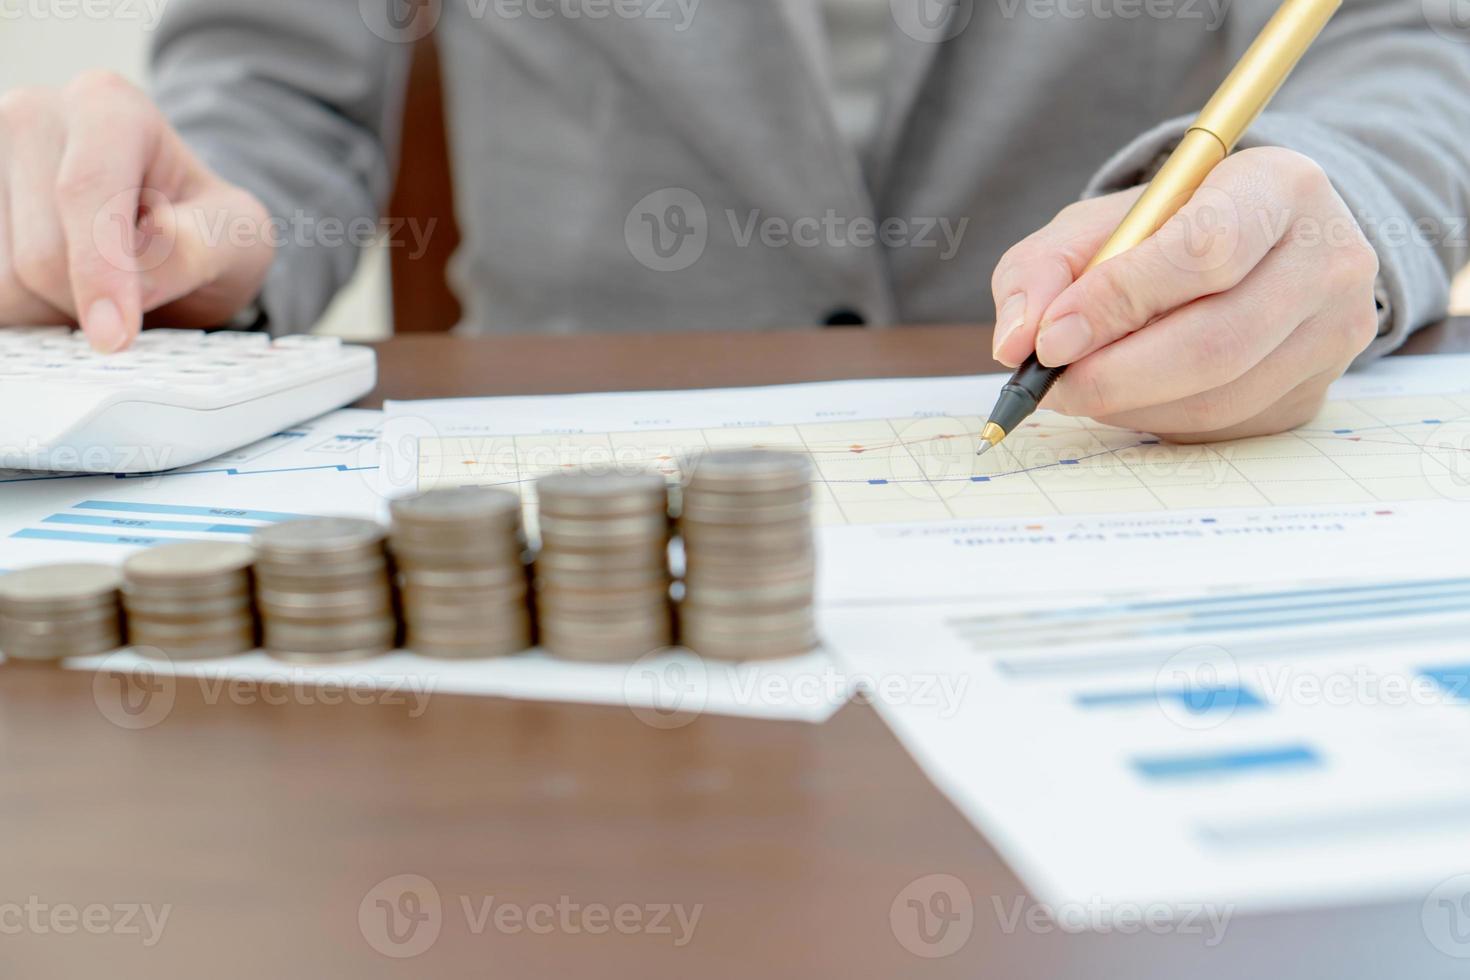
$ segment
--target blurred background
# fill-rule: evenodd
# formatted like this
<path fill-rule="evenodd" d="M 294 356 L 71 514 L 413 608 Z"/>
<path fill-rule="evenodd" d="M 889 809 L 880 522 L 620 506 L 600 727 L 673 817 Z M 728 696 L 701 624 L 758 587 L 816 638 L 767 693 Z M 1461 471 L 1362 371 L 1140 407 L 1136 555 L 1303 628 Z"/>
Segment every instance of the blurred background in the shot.
<path fill-rule="evenodd" d="M 136 0 L 98 4 L 83 0 L 70 4 L 33 5 L 24 0 L 0 0 L 0 92 L 19 85 L 61 84 L 82 70 L 95 67 L 114 70 L 142 84 L 146 78 L 148 36 L 167 0 Z M 335 300 L 317 330 L 363 341 L 390 336 L 393 322 L 388 248 L 376 246 L 366 250 L 353 283 Z M 1470 314 L 1470 268 L 1458 276 L 1452 302 L 1454 312 Z M 100 6 L 114 11 L 112 16 L 98 17 L 87 14 Z M 412 302 L 405 296 L 399 302 Z"/>

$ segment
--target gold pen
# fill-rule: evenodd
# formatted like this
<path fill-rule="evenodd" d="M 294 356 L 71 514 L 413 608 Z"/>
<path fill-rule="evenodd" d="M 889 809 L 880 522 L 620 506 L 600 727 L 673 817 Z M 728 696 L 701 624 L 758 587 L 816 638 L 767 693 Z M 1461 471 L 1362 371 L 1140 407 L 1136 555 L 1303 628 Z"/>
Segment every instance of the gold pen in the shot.
<path fill-rule="evenodd" d="M 1284 0 L 1194 121 L 1181 140 L 1111 236 L 1089 262 L 1085 271 L 1143 242 L 1165 224 L 1188 201 L 1214 167 L 1228 155 L 1249 125 L 1256 119 L 1340 5 L 1342 0 Z M 981 433 L 980 455 L 999 443 L 1034 411 L 1065 370 L 1065 366 L 1046 368 L 1032 354 L 1005 385 Z"/>

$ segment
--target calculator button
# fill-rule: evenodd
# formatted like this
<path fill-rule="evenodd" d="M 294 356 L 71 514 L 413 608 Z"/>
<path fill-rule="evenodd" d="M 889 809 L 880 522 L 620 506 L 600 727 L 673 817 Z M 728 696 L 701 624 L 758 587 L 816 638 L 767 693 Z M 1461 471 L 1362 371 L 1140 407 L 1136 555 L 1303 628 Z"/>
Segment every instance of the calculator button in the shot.
<path fill-rule="evenodd" d="M 202 344 L 206 336 L 205 331 L 199 330 L 164 328 L 154 328 L 143 332 L 133 341 L 133 346 L 139 349 L 148 349 L 196 346 Z"/>
<path fill-rule="evenodd" d="M 268 333 L 223 330 L 207 334 L 203 342 L 206 347 L 225 348 L 234 351 L 252 350 L 271 347 L 272 338 Z"/>

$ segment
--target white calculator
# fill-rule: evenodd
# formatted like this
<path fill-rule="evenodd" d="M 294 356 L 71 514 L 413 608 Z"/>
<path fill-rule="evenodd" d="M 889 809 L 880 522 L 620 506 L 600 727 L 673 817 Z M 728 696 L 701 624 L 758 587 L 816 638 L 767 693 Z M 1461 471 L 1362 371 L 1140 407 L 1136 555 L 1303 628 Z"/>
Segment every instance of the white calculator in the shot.
<path fill-rule="evenodd" d="M 145 330 L 126 351 L 114 354 L 93 353 L 81 332 L 65 327 L 0 327 L 0 468 L 70 472 L 117 473 L 154 472 L 189 465 L 253 442 L 356 400 L 372 389 L 376 379 L 376 355 L 366 347 L 341 344 L 340 338 L 302 335 L 275 338 L 256 332 L 155 329 Z"/>

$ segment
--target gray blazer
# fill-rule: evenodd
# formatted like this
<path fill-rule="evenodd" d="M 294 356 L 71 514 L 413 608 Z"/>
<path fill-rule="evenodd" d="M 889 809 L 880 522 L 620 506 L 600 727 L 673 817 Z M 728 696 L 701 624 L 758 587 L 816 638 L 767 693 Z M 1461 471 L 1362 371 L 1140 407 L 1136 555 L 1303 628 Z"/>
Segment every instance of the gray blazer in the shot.
<path fill-rule="evenodd" d="M 444 68 L 458 219 L 464 239 L 450 271 L 470 332 L 794 327 L 856 316 L 873 325 L 986 319 L 993 315 L 988 280 L 1000 253 L 1080 195 L 1127 186 L 1174 139 L 1275 7 L 1266 0 L 896 0 L 885 122 L 870 151 L 860 155 L 840 137 L 803 32 L 815 29 L 793 0 L 452 0 L 422 8 L 404 0 L 174 0 L 155 40 L 155 93 L 168 116 L 215 169 L 261 196 L 278 220 L 282 249 L 261 300 L 277 331 L 307 329 L 346 279 L 391 187 L 410 42 L 435 29 Z M 1275 144 L 1300 150 L 1324 166 L 1380 253 L 1389 330 L 1377 352 L 1446 312 L 1449 271 L 1466 263 L 1470 180 L 1470 30 L 1453 18 L 1454 0 L 1349 0 L 1242 145 Z M 418 248 L 425 229 L 387 228 L 396 247 Z"/>

